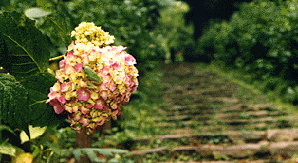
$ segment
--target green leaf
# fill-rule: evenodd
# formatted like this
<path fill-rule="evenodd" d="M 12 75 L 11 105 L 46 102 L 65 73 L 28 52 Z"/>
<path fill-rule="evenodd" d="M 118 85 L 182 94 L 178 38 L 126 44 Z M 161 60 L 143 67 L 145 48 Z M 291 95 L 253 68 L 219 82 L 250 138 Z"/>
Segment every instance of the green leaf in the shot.
<path fill-rule="evenodd" d="M 72 40 L 70 35 L 73 28 L 70 23 L 66 16 L 62 14 L 56 12 L 56 13 L 52 15 L 45 18 L 43 19 L 45 20 L 43 24 L 39 25 L 38 28 L 39 29 L 46 35 L 50 38 L 50 41 L 57 47 L 58 45 L 59 49 L 57 49 L 58 50 L 63 54 L 65 54 L 67 47 L 71 42 Z"/>
<path fill-rule="evenodd" d="M 25 15 L 30 18 L 32 19 L 44 17 L 49 15 L 53 12 L 49 11 L 47 11 L 41 8 L 37 7 L 32 7 L 34 8 L 30 8 L 26 10 L 25 11 Z"/>
<path fill-rule="evenodd" d="M 25 142 L 29 141 L 31 139 L 34 139 L 44 134 L 47 128 L 48 127 L 39 128 L 41 127 L 34 127 L 31 125 L 29 125 L 29 136 L 24 132 L 23 130 L 20 134 L 21 143 L 23 144 Z M 30 136 L 30 138 L 28 137 Z"/>
<path fill-rule="evenodd" d="M 0 74 L 0 109 L 1 117 L 5 122 L 10 124 L 10 126 L 23 130 L 28 131 L 28 123 L 30 120 L 30 113 L 28 109 L 28 93 L 27 91 L 20 83 L 16 82 L 16 80 L 13 76 L 5 74 Z"/>
<path fill-rule="evenodd" d="M 0 16 L 0 41 L 2 45 L 0 51 L 5 52 L 0 54 L 0 66 L 4 67 L 7 71 L 13 75 L 18 79 L 22 78 L 24 76 L 34 74 L 38 72 L 46 72 L 48 64 L 48 61 L 50 57 L 50 53 L 48 47 L 48 43 L 46 37 L 36 28 L 33 20 L 31 20 L 16 12 L 9 13 L 4 11 Z"/>
<path fill-rule="evenodd" d="M 3 143 L 5 144 L 1 144 L 0 147 L 0 153 L 2 154 L 6 154 L 12 156 L 16 156 L 16 149 L 17 151 L 16 147 L 13 146 L 7 143 Z"/>
<path fill-rule="evenodd" d="M 49 142 L 47 140 L 46 144 L 50 149 L 51 147 L 51 151 L 52 150 L 56 153 L 60 155 L 65 155 L 70 152 L 72 152 L 68 149 L 69 150 L 61 149 L 60 149 L 55 146 Z"/>
<path fill-rule="evenodd" d="M 49 88 L 54 85 L 54 84 L 57 80 L 52 74 L 48 73 L 38 73 L 24 78 L 20 81 L 23 85 L 28 91 L 29 96 L 28 101 L 29 99 L 29 105 L 30 115 L 31 119 L 30 123 L 34 126 L 40 126 L 40 127 L 53 125 L 59 123 L 61 119 L 62 121 L 64 115 L 59 115 L 55 113 L 53 108 L 47 104 L 46 105 L 46 101 L 48 98 Z"/>
<path fill-rule="evenodd" d="M 15 134 L 12 129 L 8 126 L 4 125 L 0 125 L 0 131 L 5 130 L 9 131 L 10 133 Z"/>
<path fill-rule="evenodd" d="M 56 13 L 55 16 L 51 17 L 47 17 L 47 18 L 52 24 L 55 34 L 62 39 L 64 43 L 68 46 L 70 43 L 71 45 L 71 36 L 70 36 L 72 29 L 72 27 L 67 20 L 64 15 Z"/>

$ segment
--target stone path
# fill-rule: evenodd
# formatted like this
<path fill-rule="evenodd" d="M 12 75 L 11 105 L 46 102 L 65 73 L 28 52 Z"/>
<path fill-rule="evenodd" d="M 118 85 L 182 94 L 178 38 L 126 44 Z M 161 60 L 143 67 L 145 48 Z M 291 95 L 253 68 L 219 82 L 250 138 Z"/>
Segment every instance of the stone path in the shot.
<path fill-rule="evenodd" d="M 256 95 L 234 83 L 212 72 L 198 70 L 195 64 L 185 63 L 181 63 L 173 65 L 163 65 L 161 69 L 164 75 L 161 83 L 163 86 L 163 98 L 166 103 L 152 120 L 156 122 L 156 127 L 160 128 L 167 134 L 137 139 L 133 142 L 138 147 L 131 151 L 130 157 L 141 163 L 148 156 L 161 158 L 159 162 L 176 162 L 173 160 L 180 160 L 180 162 L 228 163 L 233 162 L 271 163 L 272 162 L 296 162 L 295 155 L 298 154 L 298 130 L 295 129 L 298 122 L 298 118 L 291 116 L 284 109 L 269 105 L 267 100 L 263 96 Z M 149 149 L 142 149 L 142 146 L 153 147 Z"/>

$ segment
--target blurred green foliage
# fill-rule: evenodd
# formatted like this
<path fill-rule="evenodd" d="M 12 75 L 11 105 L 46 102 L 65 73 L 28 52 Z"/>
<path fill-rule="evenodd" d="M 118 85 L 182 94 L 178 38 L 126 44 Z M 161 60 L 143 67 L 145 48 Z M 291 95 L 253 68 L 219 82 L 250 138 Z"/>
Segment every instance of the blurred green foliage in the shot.
<path fill-rule="evenodd" d="M 183 51 L 186 45 L 193 42 L 192 37 L 193 30 L 191 26 L 184 26 L 183 14 L 187 12 L 188 6 L 184 3 L 173 0 L 62 0 L 2 0 L 0 3 L 0 15 L 2 22 L 0 33 L 0 52 L 1 50 L 0 61 L 1 77 L 8 77 L 12 79 L 5 85 L 14 85 L 8 92 L 12 94 L 14 95 L 10 97 L 21 97 L 26 99 L 22 104 L 22 111 L 16 110 L 14 106 L 10 107 L 9 114 L 11 111 L 14 115 L 8 122 L 1 114 L 1 118 L 7 122 L 12 129 L 26 130 L 28 125 L 39 126 L 48 126 L 53 130 L 53 135 L 57 134 L 58 129 L 50 127 L 52 119 L 62 119 L 67 117 L 55 117 L 54 110 L 45 103 L 49 92 L 49 88 L 55 80 L 54 76 L 48 73 L 48 66 L 54 70 L 58 68 L 57 63 L 53 67 L 52 60 L 49 65 L 49 58 L 65 55 L 67 47 L 73 39 L 70 36 L 71 31 L 82 22 L 94 22 L 96 26 L 101 26 L 104 30 L 115 36 L 115 45 L 121 45 L 127 47 L 127 52 L 133 55 L 136 59 L 138 63 L 137 67 L 141 76 L 147 71 L 156 67 L 165 56 L 172 49 Z M 121 126 L 124 132 L 117 132 L 121 140 L 127 140 L 131 137 L 124 133 L 131 132 L 137 135 L 145 135 L 149 132 L 156 133 L 161 132 L 153 127 L 154 122 L 146 117 L 151 112 L 157 110 L 157 104 L 152 105 L 152 99 L 154 95 L 158 96 L 160 89 L 154 85 L 159 83 L 159 74 L 155 72 L 148 77 L 144 77 L 146 82 L 140 85 L 138 93 L 132 96 L 132 105 L 126 107 L 123 115 L 128 119 Z M 46 145 L 45 143 L 37 142 L 32 150 L 34 157 L 38 157 L 33 153 L 40 153 Z M 26 94 L 26 96 L 12 93 L 16 88 L 15 84 L 21 86 Z M 14 124 L 13 118 L 19 118 L 20 116 L 32 118 L 25 123 L 18 119 L 19 125 Z M 65 148 L 71 149 L 72 142 L 63 144 Z M 48 158 L 53 154 L 52 151 L 46 149 L 44 154 L 50 154 Z M 29 116 L 23 115 L 26 111 L 35 112 Z M 40 66 L 43 68 L 35 72 L 30 70 Z M 150 124 L 150 128 L 142 129 L 148 124 Z M 15 100 L 6 102 L 12 105 Z M 25 61 L 20 55 L 27 57 Z M 30 64 L 34 65 L 30 67 L 24 65 Z M 2 99 L 4 103 L 8 97 Z M 3 110 L 7 111 L 6 106 Z"/>
<path fill-rule="evenodd" d="M 193 36 L 194 30 L 194 28 L 192 24 L 188 25 L 186 25 L 184 18 L 184 14 L 186 14 L 190 9 L 187 3 L 181 1 L 177 1 L 170 7 L 160 10 L 160 14 L 159 23 L 157 29 L 162 35 L 164 39 L 162 41 L 162 46 L 165 50 L 166 59 L 169 60 L 171 55 L 171 49 L 173 49 L 176 53 L 179 51 L 183 53 L 187 53 L 187 47 L 194 44 Z"/>
<path fill-rule="evenodd" d="M 244 71 L 255 74 L 255 79 L 267 81 L 263 88 L 265 92 L 278 88 L 280 93 L 286 101 L 296 103 L 298 102 L 298 89 L 296 92 L 296 83 L 298 79 L 297 71 L 298 67 L 297 65 L 298 61 L 297 52 L 298 39 L 297 35 L 298 31 L 298 19 L 297 15 L 298 3 L 294 0 L 281 1 L 255 0 L 250 3 L 242 3 L 240 6 L 240 11 L 234 13 L 230 21 L 215 22 L 207 28 L 202 36 L 198 41 L 198 45 L 196 52 L 200 55 L 207 55 L 212 60 L 220 60 L 230 67 L 243 69 Z M 283 79 L 282 83 L 277 79 Z"/>
<path fill-rule="evenodd" d="M 115 36 L 115 45 L 121 45 L 127 47 L 127 52 L 133 55 L 139 63 L 137 68 L 139 69 L 141 74 L 149 68 L 153 68 L 154 66 L 152 61 L 160 61 L 164 56 L 164 48 L 161 44 L 160 36 L 160 32 L 154 30 L 158 23 L 159 9 L 169 7 L 174 1 L 162 0 L 163 1 L 154 0 L 121 0 L 72 0 L 68 1 L 56 0 L 38 0 L 34 1 L 28 0 L 6 0 L 1 3 L 1 11 L 16 11 L 22 13 L 24 13 L 35 6 L 51 14 L 41 17 L 35 16 L 30 18 L 36 20 L 36 26 L 47 36 L 50 43 L 49 47 L 51 52 L 51 57 L 53 57 L 65 54 L 67 47 L 71 43 L 70 32 L 82 22 L 94 22 L 96 26 L 101 26 L 106 31 Z"/>

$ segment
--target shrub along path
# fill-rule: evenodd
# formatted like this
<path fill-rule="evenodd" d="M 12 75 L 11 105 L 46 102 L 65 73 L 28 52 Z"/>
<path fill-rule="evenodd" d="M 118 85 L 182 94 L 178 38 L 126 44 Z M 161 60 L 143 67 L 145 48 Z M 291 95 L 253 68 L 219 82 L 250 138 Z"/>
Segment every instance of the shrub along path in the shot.
<path fill-rule="evenodd" d="M 162 97 L 166 103 L 152 119 L 154 120 L 157 128 L 161 128 L 166 135 L 158 135 L 134 140 L 135 147 L 131 151 L 130 158 L 134 158 L 138 162 L 145 162 L 145 160 L 158 160 L 155 162 L 197 162 L 256 162 L 260 163 L 267 162 L 295 162 L 294 155 L 298 153 L 298 130 L 295 129 L 298 122 L 298 118 L 291 116 L 284 109 L 268 104 L 269 103 L 264 97 L 254 94 L 250 91 L 210 71 L 197 69 L 197 64 L 185 63 L 178 63 L 176 64 L 161 65 L 161 71 L 163 72 L 162 85 Z"/>

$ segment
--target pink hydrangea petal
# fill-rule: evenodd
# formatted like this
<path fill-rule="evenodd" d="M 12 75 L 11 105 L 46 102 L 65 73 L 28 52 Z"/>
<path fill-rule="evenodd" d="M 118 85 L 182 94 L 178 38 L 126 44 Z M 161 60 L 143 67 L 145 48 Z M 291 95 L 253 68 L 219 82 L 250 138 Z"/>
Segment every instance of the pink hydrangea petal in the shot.
<path fill-rule="evenodd" d="M 63 95 L 57 98 L 58 100 L 61 104 L 65 104 L 66 103 L 65 96 Z"/>
<path fill-rule="evenodd" d="M 72 110 L 73 112 L 77 112 L 79 110 L 79 106 L 73 106 Z"/>
<path fill-rule="evenodd" d="M 51 100 L 60 96 L 60 93 L 58 93 L 54 91 L 53 91 L 48 94 L 49 100 L 48 98 L 47 103 Z"/>
<path fill-rule="evenodd" d="M 63 112 L 65 108 L 65 106 L 60 103 L 56 97 L 55 99 L 54 99 L 50 101 L 50 105 L 53 106 L 54 109 L 56 114 L 59 114 Z"/>
<path fill-rule="evenodd" d="M 130 99 L 131 98 L 127 96 L 124 98 L 124 102 L 127 103 L 128 103 Z"/>
<path fill-rule="evenodd" d="M 71 90 L 72 86 L 72 82 L 68 82 L 66 83 L 62 83 L 60 87 L 60 92 L 65 92 L 69 90 Z"/>
<path fill-rule="evenodd" d="M 90 91 L 85 88 L 79 88 L 81 89 L 77 90 L 78 100 L 83 101 L 87 101 L 89 98 L 91 94 L 90 95 Z"/>
<path fill-rule="evenodd" d="M 107 90 L 106 84 L 108 83 L 102 83 L 99 88 L 101 90 L 99 91 L 103 91 Z"/>
<path fill-rule="evenodd" d="M 113 103 L 111 106 L 112 109 L 117 109 L 118 107 L 117 103 Z"/>
<path fill-rule="evenodd" d="M 100 95 L 105 101 L 109 95 L 108 92 L 109 91 L 102 91 L 101 90 Z"/>
<path fill-rule="evenodd" d="M 136 61 L 134 57 L 128 54 L 128 55 L 125 56 L 125 63 L 128 65 L 132 65 L 136 64 Z"/>
<path fill-rule="evenodd" d="M 101 73 L 103 76 L 107 76 L 107 75 L 109 72 L 109 68 L 105 66 L 104 65 L 101 71 Z"/>
<path fill-rule="evenodd" d="M 67 53 L 66 56 L 71 57 L 76 57 L 76 54 L 75 56 L 73 51 L 71 51 Z"/>
<path fill-rule="evenodd" d="M 58 114 L 62 113 L 64 110 L 62 105 L 57 105 L 55 106 L 54 107 L 55 113 Z"/>
<path fill-rule="evenodd" d="M 65 60 L 61 60 L 59 63 L 59 68 L 62 69 L 65 67 Z"/>
<path fill-rule="evenodd" d="M 65 71 L 64 69 L 65 73 L 66 74 L 71 74 L 75 73 L 76 70 L 70 65 L 68 64 L 65 65 Z"/>
<path fill-rule="evenodd" d="M 75 68 L 77 72 L 81 72 L 83 68 L 83 67 L 81 63 L 79 63 L 75 65 Z"/>
<path fill-rule="evenodd" d="M 125 76 L 124 79 L 125 84 L 128 85 L 129 85 L 130 81 L 131 81 L 129 77 L 130 76 Z"/>
<path fill-rule="evenodd" d="M 92 119 L 95 123 L 96 121 L 98 125 L 98 122 L 105 122 L 103 121 L 105 120 L 103 116 L 101 116 L 99 117 L 94 118 Z M 102 123 L 102 124 L 103 124 L 104 123 Z M 99 125 L 100 125 L 100 124 L 99 123 Z"/>
<path fill-rule="evenodd" d="M 87 126 L 90 122 L 90 120 L 86 118 L 82 118 L 78 121 L 81 123 L 85 126 Z"/>
<path fill-rule="evenodd" d="M 115 84 L 112 82 L 110 82 L 109 85 L 108 85 L 110 90 L 113 91 L 117 88 Z"/>
<path fill-rule="evenodd" d="M 112 112 L 112 116 L 113 120 L 117 120 L 117 118 L 119 110 L 115 110 Z"/>
<path fill-rule="evenodd" d="M 88 108 L 81 106 L 79 108 L 83 114 L 86 114 L 90 112 L 90 110 Z"/>
<path fill-rule="evenodd" d="M 77 121 L 79 121 L 81 119 L 82 115 L 82 113 L 78 111 L 78 112 L 75 113 L 73 119 Z"/>
<path fill-rule="evenodd" d="M 138 86 L 136 84 L 133 88 L 132 86 L 132 92 L 135 92 L 136 91 Z"/>
<path fill-rule="evenodd" d="M 100 100 L 97 100 L 94 106 L 94 108 L 101 109 L 103 109 L 104 105 L 104 101 Z"/>
<path fill-rule="evenodd" d="M 121 66 L 119 63 L 116 62 L 111 65 L 115 70 L 116 70 L 122 67 Z"/>
<path fill-rule="evenodd" d="M 117 103 L 121 103 L 121 97 L 117 97 L 115 101 Z"/>

